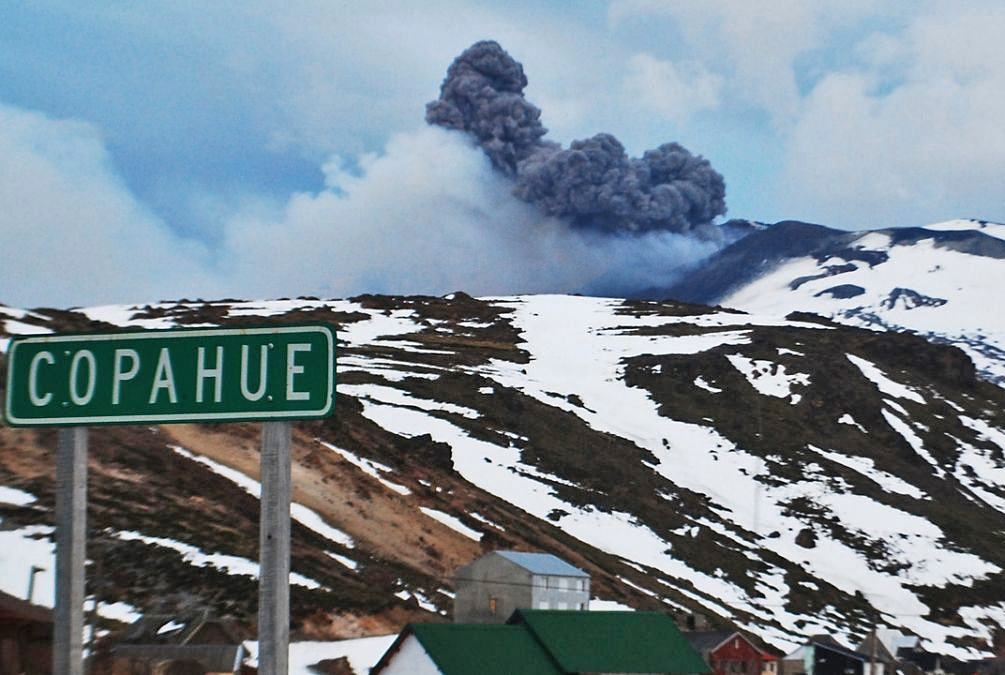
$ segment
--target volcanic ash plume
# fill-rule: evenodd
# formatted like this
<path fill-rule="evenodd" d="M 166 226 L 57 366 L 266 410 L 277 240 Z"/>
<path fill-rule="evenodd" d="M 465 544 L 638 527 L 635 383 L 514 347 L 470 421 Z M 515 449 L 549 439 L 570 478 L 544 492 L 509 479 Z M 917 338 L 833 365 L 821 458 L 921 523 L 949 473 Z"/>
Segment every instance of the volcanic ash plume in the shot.
<path fill-rule="evenodd" d="M 494 41 L 481 41 L 464 51 L 451 65 L 441 88 L 440 98 L 428 104 L 426 118 L 428 123 L 467 132 L 477 140 L 491 159 L 495 168 L 510 176 L 516 176 L 518 163 L 545 145 L 539 141 L 546 132 L 539 119 L 541 111 L 524 99 L 523 90 L 528 83 L 522 67 Z"/>
<path fill-rule="evenodd" d="M 613 232 L 639 232 L 661 230 L 681 233 L 706 224 L 726 212 L 724 180 L 707 161 L 675 143 L 664 144 L 638 158 L 629 158 L 620 142 L 611 134 L 598 134 L 588 139 L 576 141 L 567 149 L 543 140 L 546 130 L 540 122 L 541 111 L 525 99 L 522 91 L 528 82 L 521 65 L 494 41 L 480 41 L 465 51 L 450 65 L 439 99 L 428 104 L 426 118 L 429 123 L 467 132 L 478 141 L 496 169 L 515 179 L 514 195 L 537 206 L 546 215 L 569 219 L 578 227 Z"/>

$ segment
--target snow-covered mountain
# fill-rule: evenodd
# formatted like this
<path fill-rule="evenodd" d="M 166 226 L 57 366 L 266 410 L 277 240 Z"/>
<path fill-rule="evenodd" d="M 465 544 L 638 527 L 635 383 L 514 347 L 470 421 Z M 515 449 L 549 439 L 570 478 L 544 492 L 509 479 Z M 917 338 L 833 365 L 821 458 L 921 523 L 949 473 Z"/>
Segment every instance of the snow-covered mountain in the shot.
<path fill-rule="evenodd" d="M 1005 313 L 998 311 L 1001 305 L 999 284 L 1005 281 L 1005 225 L 973 220 L 954 220 L 921 227 L 848 233 L 790 220 L 762 228 L 713 257 L 692 276 L 672 288 L 649 294 L 737 308 L 756 313 L 783 316 L 793 311 L 811 312 L 846 324 L 916 333 L 929 339 L 958 346 L 973 358 L 983 377 L 1000 384 L 1005 383 Z"/>
<path fill-rule="evenodd" d="M 735 624 L 784 649 L 809 634 L 828 632 L 849 644 L 878 624 L 919 634 L 929 648 L 967 658 L 986 652 L 992 629 L 1005 621 L 1005 391 L 979 378 L 964 353 L 910 335 L 857 329 L 812 319 L 792 320 L 684 304 L 559 296 L 474 299 L 458 293 L 446 298 L 365 296 L 349 300 L 298 299 L 270 302 L 191 302 L 62 310 L 0 310 L 2 333 L 326 320 L 338 327 L 338 399 L 334 418 L 296 425 L 294 476 L 293 616 L 299 637 L 342 637 L 393 632 L 405 621 L 450 612 L 453 570 L 489 549 L 513 547 L 552 551 L 591 573 L 597 598 L 635 607 L 706 613 L 716 622 Z M 196 602 L 251 622 L 254 618 L 258 504 L 255 424 L 100 428 L 92 433 L 90 471 L 92 588 L 109 618 Z M 0 428 L 0 590 L 22 595 L 30 564 L 50 567 L 54 432 Z M 51 577 L 38 596 L 51 602 Z"/>

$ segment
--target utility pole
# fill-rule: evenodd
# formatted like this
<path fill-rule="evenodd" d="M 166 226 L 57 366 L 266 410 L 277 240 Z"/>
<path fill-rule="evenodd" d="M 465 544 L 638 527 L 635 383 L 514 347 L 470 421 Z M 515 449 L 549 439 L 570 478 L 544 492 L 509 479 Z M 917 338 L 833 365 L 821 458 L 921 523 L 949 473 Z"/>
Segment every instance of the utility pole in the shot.
<path fill-rule="evenodd" d="M 760 447 L 753 452 L 757 459 L 757 468 L 752 478 L 755 484 L 753 510 L 753 530 L 755 537 L 759 532 L 761 503 L 763 490 L 763 485 L 758 478 L 759 474 L 765 466 L 765 460 L 759 455 Z M 756 412 L 758 429 L 757 433 L 757 437 L 759 445 L 763 444 L 763 426 L 761 410 L 760 395 L 755 399 L 756 405 Z"/>
<path fill-rule="evenodd" d="M 30 604 L 32 604 L 35 581 L 35 576 L 37 573 L 47 571 L 43 568 L 35 565 L 32 565 L 30 569 L 26 600 Z"/>
<path fill-rule="evenodd" d="M 876 675 L 876 660 L 878 636 L 878 630 L 874 627 L 872 634 L 870 654 L 870 675 Z"/>

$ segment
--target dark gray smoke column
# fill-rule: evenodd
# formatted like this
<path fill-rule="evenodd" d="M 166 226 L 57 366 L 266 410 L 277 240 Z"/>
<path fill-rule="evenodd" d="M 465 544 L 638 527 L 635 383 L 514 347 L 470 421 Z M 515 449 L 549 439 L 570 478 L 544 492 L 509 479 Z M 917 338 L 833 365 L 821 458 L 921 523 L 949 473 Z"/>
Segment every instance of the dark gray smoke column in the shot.
<path fill-rule="evenodd" d="M 674 142 L 646 152 L 641 159 L 630 159 L 616 138 L 608 134 L 598 134 L 592 138 L 573 142 L 569 149 L 553 151 L 541 150 L 520 164 L 515 194 L 525 200 L 534 203 L 548 215 L 570 217 L 577 225 L 610 230 L 646 231 L 651 230 L 685 231 L 694 226 L 705 224 L 725 212 L 725 188 L 722 176 L 712 169 L 708 161 L 693 155 Z"/>
<path fill-rule="evenodd" d="M 466 50 L 450 65 L 439 99 L 428 104 L 426 119 L 428 123 L 465 131 L 476 138 L 497 169 L 516 179 L 514 195 L 539 207 L 547 215 L 569 218 L 576 226 L 614 232 L 663 230 L 681 232 L 706 224 L 726 212 L 724 179 L 703 157 L 694 155 L 678 144 L 669 143 L 644 153 L 643 158 L 629 158 L 620 142 L 611 134 L 598 134 L 589 139 L 574 141 L 568 150 L 542 139 L 546 132 L 540 121 L 540 110 L 525 100 L 522 89 L 528 84 L 521 65 L 494 41 L 481 41 Z"/>
<path fill-rule="evenodd" d="M 527 83 L 522 67 L 494 41 L 480 41 L 468 48 L 451 64 L 441 88 L 440 98 L 427 104 L 426 121 L 431 124 L 464 131 L 474 136 L 491 159 L 495 167 L 510 176 L 516 176 L 518 163 L 543 145 L 540 140 L 546 132 L 540 121 L 540 110 L 524 99 L 523 90 Z"/>

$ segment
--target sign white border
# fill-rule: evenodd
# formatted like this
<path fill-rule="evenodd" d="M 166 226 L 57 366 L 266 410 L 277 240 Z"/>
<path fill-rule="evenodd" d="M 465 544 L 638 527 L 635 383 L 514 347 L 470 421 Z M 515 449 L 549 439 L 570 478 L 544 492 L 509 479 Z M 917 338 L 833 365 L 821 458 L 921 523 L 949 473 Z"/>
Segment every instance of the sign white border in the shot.
<path fill-rule="evenodd" d="M 334 409 L 335 383 L 335 342 L 333 329 L 326 325 L 312 325 L 240 328 L 189 329 L 62 335 L 39 335 L 21 338 L 15 335 L 7 354 L 8 378 L 4 409 L 5 421 L 22 426 L 85 426 L 93 424 L 108 424 L 193 422 L 260 421 L 324 417 Z M 200 337 L 232 337 L 241 335 L 272 334 L 279 333 L 322 333 L 328 344 L 328 381 L 325 404 L 318 409 L 269 412 L 195 413 L 161 414 L 34 418 L 20 418 L 12 415 L 13 367 L 15 350 L 21 344 L 45 344 L 65 342 L 100 341 L 127 339 L 164 339 Z"/>

